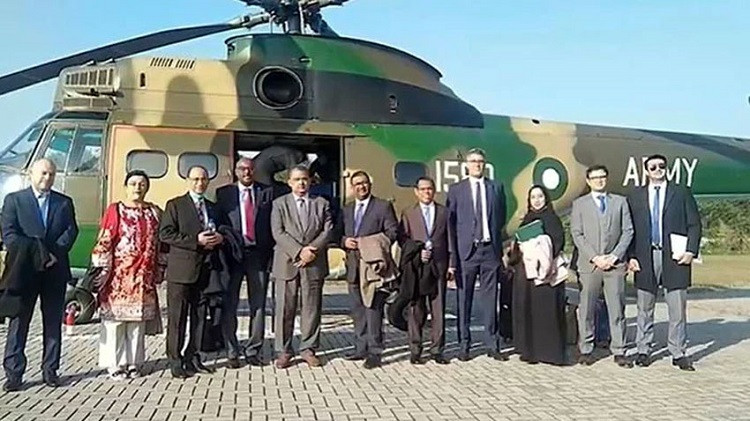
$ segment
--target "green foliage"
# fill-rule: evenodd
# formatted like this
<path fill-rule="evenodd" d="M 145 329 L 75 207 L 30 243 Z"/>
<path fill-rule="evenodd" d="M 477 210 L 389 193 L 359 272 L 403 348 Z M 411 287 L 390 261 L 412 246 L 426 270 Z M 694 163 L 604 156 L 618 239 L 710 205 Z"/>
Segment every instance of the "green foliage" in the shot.
<path fill-rule="evenodd" d="M 750 254 L 750 200 L 725 200 L 707 199 L 698 201 L 699 210 L 702 218 L 703 234 L 703 243 L 701 249 L 701 254 Z M 570 216 L 563 216 L 562 220 L 566 235 L 566 242 L 565 251 L 570 254 L 573 248 L 572 239 L 570 235 Z"/>
<path fill-rule="evenodd" d="M 698 204 L 702 220 L 704 242 L 702 246 L 702 252 L 706 254 L 745 254 L 750 253 L 750 200 L 699 200 Z"/>

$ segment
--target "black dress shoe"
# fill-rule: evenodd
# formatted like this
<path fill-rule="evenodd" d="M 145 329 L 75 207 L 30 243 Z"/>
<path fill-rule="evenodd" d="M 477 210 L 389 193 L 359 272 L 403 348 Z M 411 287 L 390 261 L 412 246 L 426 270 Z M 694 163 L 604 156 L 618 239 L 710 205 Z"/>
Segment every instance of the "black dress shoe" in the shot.
<path fill-rule="evenodd" d="M 231 369 L 239 369 L 241 366 L 240 360 L 237 358 L 229 358 L 227 361 L 227 367 Z"/>
<path fill-rule="evenodd" d="M 60 379 L 56 373 L 53 372 L 43 373 L 43 383 L 49 387 L 55 388 L 58 387 L 62 384 L 61 383 Z"/>
<path fill-rule="evenodd" d="M 193 372 L 192 374 L 188 372 L 182 367 L 176 366 L 174 366 L 169 369 L 173 378 L 178 379 L 185 379 L 190 377 L 195 374 Z"/>
<path fill-rule="evenodd" d="M 486 355 L 491 358 L 498 361 L 508 361 L 508 356 L 503 353 L 499 351 L 491 351 Z"/>
<path fill-rule="evenodd" d="M 212 368 L 206 367 L 201 361 L 199 357 L 195 357 L 190 361 L 185 362 L 185 370 L 188 372 L 200 373 L 205 374 L 211 374 L 216 371 Z"/>
<path fill-rule="evenodd" d="M 469 351 L 461 351 L 458 356 L 458 359 L 463 362 L 467 362 L 471 360 Z"/>
<path fill-rule="evenodd" d="M 446 358 L 441 354 L 437 355 L 436 354 L 433 358 L 436 363 L 442 365 L 446 365 L 450 363 L 449 359 Z"/>
<path fill-rule="evenodd" d="M 674 366 L 678 366 L 681 370 L 688 371 L 695 371 L 695 369 L 691 361 L 686 357 L 680 357 L 682 358 L 673 359 L 672 363 Z"/>
<path fill-rule="evenodd" d="M 589 366 L 593 364 L 594 362 L 593 354 L 589 353 L 587 354 L 581 354 L 578 359 L 578 363 L 584 365 Z"/>
<path fill-rule="evenodd" d="M 20 379 L 14 378 L 8 378 L 3 385 L 2 388 L 5 392 L 15 392 L 21 390 L 22 386 L 22 382 Z"/>
<path fill-rule="evenodd" d="M 249 366 L 263 366 L 263 361 L 256 355 L 252 355 L 250 356 L 246 356 L 246 360 Z"/>
<path fill-rule="evenodd" d="M 421 357 L 420 355 L 411 355 L 410 359 L 410 363 L 413 365 L 421 365 L 425 363 L 425 362 Z"/>
<path fill-rule="evenodd" d="M 640 367 L 648 367 L 651 363 L 649 355 L 645 354 L 641 354 L 639 353 L 636 358 L 635 362 L 635 366 L 636 365 Z"/>
<path fill-rule="evenodd" d="M 348 361 L 360 361 L 364 360 L 369 356 L 365 355 L 367 354 L 354 352 L 354 353 L 349 354 L 345 355 L 344 359 Z"/>
<path fill-rule="evenodd" d="M 632 368 L 633 366 L 633 362 L 628 358 L 624 355 L 618 355 L 614 356 L 614 362 L 619 366 L 625 368 Z"/>
<path fill-rule="evenodd" d="M 369 355 L 365 360 L 364 364 L 364 368 L 367 369 L 371 369 L 382 366 L 381 365 L 381 357 L 377 355 Z"/>

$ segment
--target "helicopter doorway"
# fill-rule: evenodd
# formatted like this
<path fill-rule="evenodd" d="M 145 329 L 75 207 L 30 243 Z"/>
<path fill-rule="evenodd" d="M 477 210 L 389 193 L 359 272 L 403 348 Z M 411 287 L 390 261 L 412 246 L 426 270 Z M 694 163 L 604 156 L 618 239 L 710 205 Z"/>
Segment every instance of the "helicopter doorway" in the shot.
<path fill-rule="evenodd" d="M 291 191 L 286 183 L 288 169 L 296 165 L 302 164 L 310 168 L 311 180 L 310 194 L 323 196 L 330 201 L 332 211 L 336 216 L 341 202 L 341 184 L 342 140 L 338 137 L 329 137 L 263 133 L 235 133 L 234 142 L 235 160 L 241 157 L 247 157 L 253 159 L 255 164 L 255 180 L 261 183 L 273 186 L 276 197 Z"/>

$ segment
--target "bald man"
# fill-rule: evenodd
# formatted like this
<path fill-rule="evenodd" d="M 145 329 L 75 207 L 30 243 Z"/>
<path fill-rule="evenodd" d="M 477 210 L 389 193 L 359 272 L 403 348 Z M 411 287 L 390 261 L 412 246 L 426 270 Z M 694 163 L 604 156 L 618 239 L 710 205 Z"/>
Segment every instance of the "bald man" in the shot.
<path fill-rule="evenodd" d="M 262 184 L 255 179 L 255 164 L 253 160 L 242 157 L 235 163 L 236 182 L 217 189 L 217 206 L 227 218 L 233 230 L 244 239 L 243 261 L 232 269 L 229 292 L 222 315 L 222 328 L 228 355 L 227 367 L 232 368 L 240 368 L 240 357 L 242 353 L 250 365 L 263 365 L 262 353 L 265 331 L 265 306 L 269 275 L 269 269 L 274 243 L 271 232 L 270 223 L 271 208 L 274 197 L 273 189 L 269 185 Z M 237 311 L 243 278 L 247 279 L 247 293 L 250 312 L 249 344 L 243 352 L 237 339 Z"/>
<path fill-rule="evenodd" d="M 41 308 L 43 323 L 43 345 L 42 374 L 44 383 L 51 388 L 61 385 L 57 372 L 61 353 L 61 329 L 66 285 L 71 279 L 68 254 L 78 235 L 73 202 L 70 197 L 51 190 L 54 183 L 56 172 L 55 164 L 51 160 L 43 159 L 33 163 L 30 174 L 31 187 L 7 195 L 4 201 L 1 220 L 2 239 L 9 254 L 24 250 L 38 254 L 29 261 L 41 262 L 40 266 L 33 264 L 20 275 L 28 278 L 21 280 L 24 288 L 20 313 L 11 318 L 8 328 L 4 359 L 6 381 L 2 388 L 6 391 L 20 391 L 26 366 L 25 346 L 37 297 L 41 297 Z M 39 250 L 44 254 L 40 259 Z"/>

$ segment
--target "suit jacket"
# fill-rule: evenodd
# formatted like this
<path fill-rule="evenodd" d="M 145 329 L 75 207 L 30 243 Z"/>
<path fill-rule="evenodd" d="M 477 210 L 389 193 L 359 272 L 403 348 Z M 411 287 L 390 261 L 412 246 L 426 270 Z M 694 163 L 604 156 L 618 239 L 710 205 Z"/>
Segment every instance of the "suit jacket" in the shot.
<path fill-rule="evenodd" d="M 41 219 L 37 200 L 31 187 L 8 194 L 4 201 L 0 225 L 2 232 L 2 238 L 7 248 L 11 248 L 21 237 L 41 239 L 48 251 L 56 257 L 57 263 L 47 270 L 53 280 L 63 282 L 68 282 L 72 279 L 68 254 L 74 244 L 79 232 L 75 217 L 74 206 L 71 198 L 63 194 L 51 190 L 48 199 L 48 208 L 46 229 Z"/>
<path fill-rule="evenodd" d="M 663 271 L 662 278 L 663 286 L 669 290 L 684 289 L 691 285 L 691 265 L 678 265 L 676 261 L 672 259 L 672 250 L 669 238 L 669 234 L 680 234 L 688 237 L 687 250 L 697 256 L 699 252 L 700 241 L 702 234 L 702 229 L 700 217 L 696 202 L 690 190 L 682 186 L 668 183 L 666 188 L 661 227 Z M 653 271 L 653 262 L 651 246 L 651 223 L 648 192 L 648 188 L 644 186 L 633 190 L 628 199 L 634 225 L 634 238 L 628 253 L 630 258 L 636 258 L 639 262 L 641 270 L 635 274 L 635 283 L 637 288 L 655 293 L 658 287 Z"/>
<path fill-rule="evenodd" d="M 591 273 L 596 269 L 591 260 L 596 256 L 610 254 L 617 256 L 619 268 L 623 268 L 627 257 L 627 251 L 633 237 L 633 226 L 630 211 L 625 197 L 619 195 L 606 193 L 605 232 L 601 232 L 599 220 L 600 211 L 590 193 L 578 198 L 573 203 L 571 212 L 570 227 L 571 235 L 578 251 L 576 264 L 577 270 L 581 273 Z"/>
<path fill-rule="evenodd" d="M 197 210 L 191 196 L 187 193 L 167 201 L 160 223 L 159 232 L 159 238 L 161 242 L 169 246 L 166 277 L 167 281 L 184 284 L 191 284 L 198 281 L 205 258 L 209 251 L 198 244 L 197 237 L 204 229 L 200 222 Z M 204 199 L 208 217 L 213 220 L 218 227 L 225 224 L 223 217 L 217 210 L 214 203 L 207 199 Z"/>
<path fill-rule="evenodd" d="M 271 224 L 271 214 L 272 204 L 274 197 L 274 192 L 271 186 L 255 182 L 253 188 L 255 199 L 254 205 L 256 246 L 262 260 L 261 267 L 267 268 L 271 258 L 274 242 L 270 228 Z M 242 227 L 239 193 L 239 188 L 236 182 L 219 188 L 216 192 L 216 206 L 225 216 L 232 229 L 242 236 L 243 225 Z"/>
<path fill-rule="evenodd" d="M 295 196 L 290 193 L 273 200 L 271 216 L 271 231 L 276 242 L 272 270 L 273 278 L 279 280 L 293 280 L 298 274 L 302 279 L 311 280 L 323 280 L 329 272 L 327 253 L 327 246 L 331 238 L 333 230 L 333 225 L 329 202 L 322 197 L 308 196 L 308 224 L 306 229 L 302 228 Z M 315 260 L 305 267 L 301 268 L 296 267 L 295 263 L 299 260 L 299 254 L 304 246 L 312 246 L 318 249 Z"/>
<path fill-rule="evenodd" d="M 358 236 L 363 237 L 375 234 L 382 233 L 386 235 L 392 243 L 397 240 L 398 232 L 398 223 L 396 218 L 395 211 L 391 203 L 385 200 L 372 196 L 366 209 L 362 219 Z M 342 243 L 343 248 L 343 238 L 354 237 L 354 223 L 355 201 L 346 205 L 341 212 L 339 222 L 340 230 L 343 234 Z M 347 278 L 348 282 L 356 282 L 359 269 L 359 257 L 356 251 L 346 250 L 346 260 Z"/>
<path fill-rule="evenodd" d="M 474 200 L 470 183 L 470 179 L 465 179 L 450 186 L 446 205 L 449 211 L 449 228 L 451 232 L 451 239 L 455 243 L 453 249 L 457 255 L 454 259 L 455 262 L 465 261 L 469 259 L 474 249 L 474 231 L 475 221 Z M 506 220 L 506 199 L 503 184 L 484 177 L 487 197 L 486 196 L 488 223 L 491 240 L 495 254 L 499 257 L 502 251 L 503 231 Z"/>
<path fill-rule="evenodd" d="M 451 252 L 452 244 L 449 240 L 448 217 L 448 211 L 446 207 L 440 204 L 435 202 L 435 211 L 432 234 L 430 238 L 433 245 L 431 264 L 433 264 L 441 275 L 440 279 L 443 279 L 448 267 L 454 267 L 456 262 L 450 261 L 451 256 L 456 254 Z M 405 243 L 409 240 L 414 240 L 424 243 L 427 239 L 427 228 L 424 222 L 421 206 L 418 203 L 404 210 L 402 214 L 399 226 L 399 243 L 403 249 Z"/>

